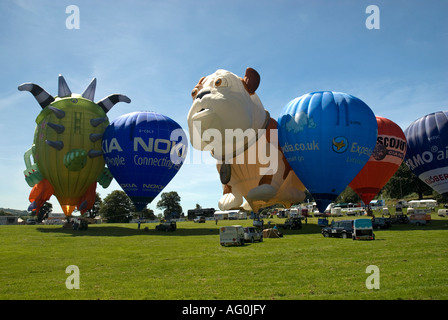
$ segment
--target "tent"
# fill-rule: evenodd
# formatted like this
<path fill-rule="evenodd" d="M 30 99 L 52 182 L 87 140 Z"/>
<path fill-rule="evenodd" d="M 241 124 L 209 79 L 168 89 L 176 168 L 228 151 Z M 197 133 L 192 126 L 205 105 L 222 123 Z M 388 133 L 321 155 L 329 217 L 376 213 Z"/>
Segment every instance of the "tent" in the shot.
<path fill-rule="evenodd" d="M 270 228 L 268 229 L 264 229 L 263 232 L 263 238 L 279 238 L 283 236 L 277 229 Z"/>

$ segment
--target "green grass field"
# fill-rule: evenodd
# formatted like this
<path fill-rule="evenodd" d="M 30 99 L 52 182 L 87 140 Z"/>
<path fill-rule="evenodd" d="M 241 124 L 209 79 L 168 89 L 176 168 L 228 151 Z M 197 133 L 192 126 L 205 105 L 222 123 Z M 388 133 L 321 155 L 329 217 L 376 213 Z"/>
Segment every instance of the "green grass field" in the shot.
<path fill-rule="evenodd" d="M 350 239 L 324 238 L 321 234 L 316 218 L 310 218 L 301 230 L 284 231 L 284 237 L 238 247 L 222 247 L 219 243 L 219 226 L 234 224 L 252 225 L 252 220 L 220 221 L 217 226 L 213 220 L 205 223 L 180 222 L 175 232 L 155 232 L 155 224 L 142 224 L 140 231 L 135 224 L 112 224 L 90 225 L 87 231 L 65 229 L 60 226 L 34 225 L 0 226 L 0 300 L 28 299 L 101 300 L 127 299 L 185 300 L 222 300 L 226 299 L 249 300 L 261 299 L 265 300 L 354 299 L 448 299 L 448 276 L 447 272 L 448 254 L 448 219 L 432 214 L 432 224 L 418 227 L 411 225 L 394 225 L 388 230 L 375 230 L 376 241 L 354 241 Z M 370 274 L 365 271 L 369 265 L 378 266 L 380 273 L 380 289 L 366 289 L 366 280 Z M 66 279 L 71 275 L 65 271 L 69 265 L 75 265 L 79 268 L 80 289 L 67 290 Z M 283 219 L 273 218 L 271 223 L 281 223 Z"/>

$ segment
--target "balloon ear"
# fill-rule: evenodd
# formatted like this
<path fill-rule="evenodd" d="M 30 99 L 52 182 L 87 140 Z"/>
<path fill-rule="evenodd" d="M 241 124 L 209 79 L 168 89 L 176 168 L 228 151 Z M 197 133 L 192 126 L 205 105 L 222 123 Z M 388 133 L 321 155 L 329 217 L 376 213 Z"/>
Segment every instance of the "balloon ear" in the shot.
<path fill-rule="evenodd" d="M 260 82 L 260 76 L 257 71 L 251 68 L 246 68 L 246 73 L 244 79 L 242 79 L 244 85 L 246 89 L 250 95 L 254 94 L 258 87 Z"/>

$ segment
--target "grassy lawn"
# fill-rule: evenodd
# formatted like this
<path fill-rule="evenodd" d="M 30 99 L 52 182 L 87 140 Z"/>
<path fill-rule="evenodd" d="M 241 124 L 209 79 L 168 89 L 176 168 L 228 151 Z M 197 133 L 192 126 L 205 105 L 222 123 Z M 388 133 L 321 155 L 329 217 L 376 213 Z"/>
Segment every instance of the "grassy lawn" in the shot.
<path fill-rule="evenodd" d="M 220 221 L 217 226 L 213 220 L 205 223 L 180 222 L 175 232 L 155 232 L 155 224 L 142 224 L 140 231 L 135 224 L 113 224 L 91 225 L 87 231 L 75 231 L 56 226 L 37 225 L 0 226 L 0 299 L 54 299 L 107 300 L 120 299 L 193 300 L 212 299 L 263 300 L 350 299 L 448 299 L 448 275 L 446 271 L 448 260 L 448 219 L 433 214 L 431 224 L 426 226 L 394 225 L 388 230 L 375 230 L 376 241 L 354 241 L 350 239 L 324 238 L 321 234 L 316 218 L 310 218 L 301 230 L 284 231 L 284 237 L 238 247 L 220 247 L 219 242 L 219 226 L 235 224 L 252 225 L 252 220 Z M 366 289 L 366 268 L 370 265 L 376 265 L 380 271 L 380 289 Z M 80 290 L 66 288 L 66 267 L 76 264 L 80 273 Z M 273 218 L 271 223 L 282 223 L 284 219 Z"/>

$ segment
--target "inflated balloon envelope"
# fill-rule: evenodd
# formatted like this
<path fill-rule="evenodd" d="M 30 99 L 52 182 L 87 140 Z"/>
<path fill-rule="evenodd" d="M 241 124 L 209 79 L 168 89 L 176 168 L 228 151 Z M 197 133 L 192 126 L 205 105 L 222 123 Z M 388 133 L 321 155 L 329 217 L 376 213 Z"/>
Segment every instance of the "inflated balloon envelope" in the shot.
<path fill-rule="evenodd" d="M 349 185 L 361 198 L 365 204 L 369 204 L 371 200 L 375 197 L 394 174 L 402 163 L 406 153 L 406 139 L 404 133 L 398 125 L 392 121 L 383 117 L 377 117 L 378 133 L 377 142 L 373 154 L 363 168 L 350 183 Z"/>
<path fill-rule="evenodd" d="M 223 188 L 223 194 L 218 204 L 220 210 L 227 210 L 243 208 L 257 212 L 262 208 L 276 204 L 283 204 L 286 208 L 305 199 L 305 188 L 291 168 L 286 162 L 285 158 L 278 145 L 277 130 L 277 123 L 264 107 L 256 92 L 260 82 L 260 76 L 257 71 L 248 67 L 243 78 L 229 71 L 221 69 L 205 77 L 201 78 L 192 91 L 193 102 L 187 117 L 190 134 L 191 143 L 194 148 L 201 150 L 210 150 L 211 156 L 217 160 L 217 168 Z M 209 149 L 211 137 L 215 146 Z"/>
<path fill-rule="evenodd" d="M 364 102 L 357 98 L 345 93 L 325 91 L 306 94 L 291 101 L 285 106 L 279 117 L 279 142 L 287 160 L 296 174 L 315 199 L 320 212 L 324 212 L 327 206 L 335 200 L 367 162 L 375 147 L 377 135 L 377 124 L 374 113 Z"/>
<path fill-rule="evenodd" d="M 185 133 L 177 122 L 167 116 L 154 112 L 135 112 L 123 115 L 112 121 L 105 131 L 103 141 L 104 160 L 110 171 L 123 190 L 130 198 L 138 211 L 144 209 L 166 186 L 178 172 L 186 156 L 188 143 Z"/>
<path fill-rule="evenodd" d="M 63 77 L 59 74 L 58 87 L 58 94 L 55 98 L 38 85 L 31 83 L 24 83 L 17 88 L 21 91 L 29 91 L 34 97 L 42 108 L 36 119 L 36 126 L 33 145 L 24 155 L 26 167 L 24 172 L 26 181 L 32 190 L 29 197 L 31 203 L 29 210 L 38 212 L 44 203 L 54 194 L 57 198 L 66 216 L 70 216 L 76 208 L 83 214 L 94 206 L 97 182 L 105 188 L 109 187 L 112 177 L 104 164 L 101 148 L 101 141 L 104 130 L 109 123 L 107 112 L 118 102 L 130 102 L 129 98 L 120 94 L 113 94 L 97 102 L 93 102 L 96 88 L 96 79 L 93 79 L 85 91 L 81 94 L 72 93 Z"/>
<path fill-rule="evenodd" d="M 407 152 L 405 158 L 405 162 L 412 171 L 417 176 L 434 190 L 448 198 L 448 111 L 440 111 L 423 116 L 415 121 L 404 131 L 407 141 Z"/>

